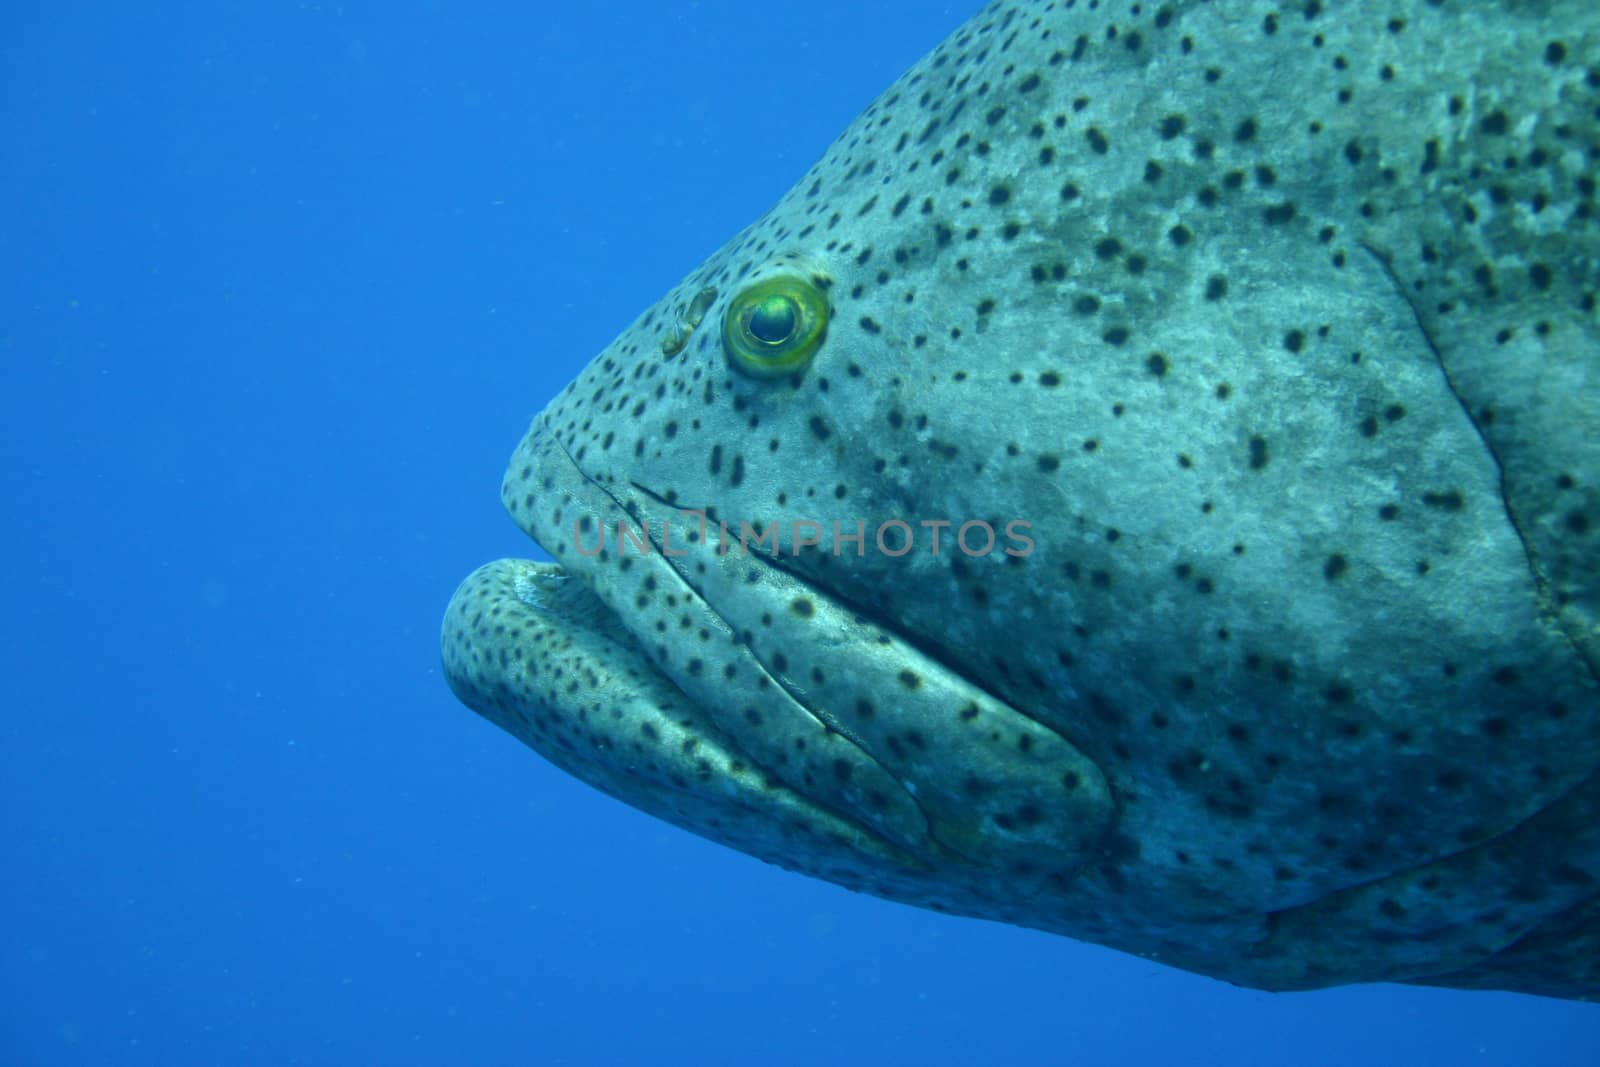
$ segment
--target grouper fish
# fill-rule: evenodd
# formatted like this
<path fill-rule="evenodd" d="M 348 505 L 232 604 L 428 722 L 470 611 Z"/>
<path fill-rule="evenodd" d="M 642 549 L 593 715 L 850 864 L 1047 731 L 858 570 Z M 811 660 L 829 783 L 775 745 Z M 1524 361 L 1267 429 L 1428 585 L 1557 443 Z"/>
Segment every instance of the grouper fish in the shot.
<path fill-rule="evenodd" d="M 985 7 L 873 102 L 780 202 L 665 293 L 534 417 L 502 480 L 508 513 L 556 562 L 497 561 L 467 577 L 447 609 L 441 646 L 448 682 L 462 701 L 571 774 L 636 807 L 772 863 L 896 901 L 1055 932 L 1250 987 L 1283 991 L 1380 980 L 1600 999 L 1600 6 L 1589 0 L 1002 1 Z"/>

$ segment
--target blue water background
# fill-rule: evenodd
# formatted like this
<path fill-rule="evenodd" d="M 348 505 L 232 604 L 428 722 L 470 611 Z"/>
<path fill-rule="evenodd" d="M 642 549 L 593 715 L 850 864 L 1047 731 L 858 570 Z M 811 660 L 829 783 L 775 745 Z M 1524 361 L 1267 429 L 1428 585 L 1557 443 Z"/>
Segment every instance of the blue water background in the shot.
<path fill-rule="evenodd" d="M 1600 1061 L 1600 1008 L 1526 997 L 1383 986 L 1284 997 L 1246 991 L 1056 937 L 897 906 L 782 872 L 647 818 L 568 779 L 452 700 L 437 669 L 437 622 L 454 584 L 483 560 L 532 551 L 498 505 L 499 472 L 529 417 L 643 307 L 779 197 L 864 105 L 977 6 L 936 0 L 652 3 L 11 3 L 0 6 L 0 469 L 3 481 L 0 770 L 0 1063 L 181 1065 L 646 1063 L 1591 1065 Z"/>

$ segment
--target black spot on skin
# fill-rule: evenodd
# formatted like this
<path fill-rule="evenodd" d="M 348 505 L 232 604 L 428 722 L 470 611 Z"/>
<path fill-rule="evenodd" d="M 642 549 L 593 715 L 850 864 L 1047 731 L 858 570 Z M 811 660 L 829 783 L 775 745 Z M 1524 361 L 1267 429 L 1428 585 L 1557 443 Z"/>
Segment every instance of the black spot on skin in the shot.
<path fill-rule="evenodd" d="M 1502 136 L 1508 133 L 1510 124 L 1509 119 L 1505 112 L 1497 109 L 1484 117 L 1480 122 L 1480 128 L 1483 133 L 1494 136 Z"/>
<path fill-rule="evenodd" d="M 827 440 L 831 435 L 831 430 L 823 419 L 819 416 L 813 415 L 808 422 L 808 427 L 813 435 L 820 440 Z"/>
<path fill-rule="evenodd" d="M 1341 554 L 1333 554 L 1326 559 L 1323 569 L 1325 580 L 1334 581 L 1342 577 L 1348 569 L 1348 560 Z"/>
<path fill-rule="evenodd" d="M 804 618 L 810 618 L 815 612 L 814 606 L 810 600 L 802 597 L 792 601 L 791 605 L 791 609 L 795 615 Z"/>
<path fill-rule="evenodd" d="M 1159 125 L 1159 133 L 1163 140 L 1172 140 L 1179 136 L 1185 129 L 1186 121 L 1183 115 L 1174 114 L 1164 118 Z"/>
<path fill-rule="evenodd" d="M 1146 367 L 1150 374 L 1158 378 L 1164 377 L 1169 369 L 1168 359 L 1161 353 L 1155 352 L 1146 359 Z"/>
<path fill-rule="evenodd" d="M 1249 439 L 1249 464 L 1251 469 L 1256 470 L 1262 469 L 1268 464 L 1269 458 L 1267 441 L 1261 435 L 1255 435 Z"/>
<path fill-rule="evenodd" d="M 1451 490 L 1444 492 L 1426 492 L 1423 496 L 1423 501 L 1426 506 L 1446 511 L 1454 512 L 1461 510 L 1464 505 L 1464 498 L 1459 491 Z"/>
<path fill-rule="evenodd" d="M 996 185 L 990 189 L 988 196 L 988 200 L 991 205 L 998 206 L 1005 204 L 1010 200 L 1011 194 L 1010 189 L 1003 185 Z"/>
<path fill-rule="evenodd" d="M 1439 164 L 1440 152 L 1440 147 L 1438 139 L 1432 139 L 1424 144 L 1424 159 L 1419 168 L 1420 173 L 1426 174 L 1436 170 Z"/>
<path fill-rule="evenodd" d="M 1267 223 L 1273 225 L 1282 225 L 1288 223 L 1295 217 L 1296 207 L 1291 201 L 1267 207 L 1262 215 Z"/>
<path fill-rule="evenodd" d="M 1213 275 L 1208 279 L 1205 290 L 1205 298 L 1209 301 L 1218 301 L 1226 295 L 1227 289 L 1227 282 L 1225 278 L 1219 275 Z"/>
<path fill-rule="evenodd" d="M 898 673 L 898 678 L 901 684 L 909 690 L 914 690 L 919 688 L 921 684 L 921 679 L 917 674 L 909 670 L 903 670 Z"/>

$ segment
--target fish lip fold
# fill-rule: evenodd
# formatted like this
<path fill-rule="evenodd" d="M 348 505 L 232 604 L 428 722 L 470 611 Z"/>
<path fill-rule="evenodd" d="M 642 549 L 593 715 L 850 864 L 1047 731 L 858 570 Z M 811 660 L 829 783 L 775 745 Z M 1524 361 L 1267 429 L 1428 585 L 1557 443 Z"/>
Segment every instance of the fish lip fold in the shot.
<path fill-rule="evenodd" d="M 614 559 L 603 540 L 623 520 L 639 525 L 635 512 L 661 502 L 657 496 L 625 503 L 611 487 L 628 493 L 633 483 L 584 470 L 541 413 L 532 423 L 507 468 L 501 496 L 513 520 L 606 607 L 639 649 L 641 665 L 681 692 L 699 712 L 705 729 L 800 797 L 808 799 L 827 820 L 845 820 L 873 842 L 868 850 L 908 855 L 924 865 L 947 860 L 946 850 L 933 838 L 915 795 L 845 735 L 832 729 L 775 679 L 734 627 L 657 546 L 642 554 L 619 548 Z M 740 682 L 695 675 L 674 659 L 671 638 L 643 622 L 637 588 L 641 575 L 655 575 L 662 595 L 677 594 L 676 615 L 697 615 L 692 629 L 711 633 L 707 648 L 714 654 L 731 648 Z M 840 760 L 852 767 L 847 783 L 834 790 L 822 785 Z M 580 550 L 574 539 L 582 536 L 586 547 L 598 536 L 600 547 Z"/>
<path fill-rule="evenodd" d="M 748 586 L 729 573 L 735 557 L 713 550 L 704 510 L 679 507 L 624 476 L 588 473 L 539 416 L 508 467 L 504 496 L 514 519 L 618 616 L 617 621 L 639 644 L 645 661 L 701 710 L 710 728 L 803 797 L 905 850 L 935 863 L 1032 871 L 1040 879 L 1074 875 L 1117 818 L 1110 788 L 1099 768 L 1068 739 L 945 663 L 861 619 L 846 600 L 783 567 L 770 567 L 759 585 Z M 846 690 L 811 692 L 797 662 L 784 665 L 785 639 L 800 647 L 827 648 L 826 675 L 851 679 Z M 657 519 L 663 522 L 660 545 L 630 553 L 620 535 L 609 557 L 605 535 L 623 521 L 645 526 L 648 545 Z M 669 555 L 666 518 L 658 508 L 698 517 L 700 539 Z M 839 709 L 853 707 L 857 696 L 871 697 L 879 711 L 857 733 L 839 720 Z M 814 602 L 802 624 L 789 617 L 795 596 Z M 641 592 L 641 574 L 658 576 L 650 594 Z M 673 640 L 699 631 L 700 645 Z M 911 751 L 895 734 L 921 739 Z M 658 597 L 668 597 L 669 612 L 659 612 Z M 725 679 L 716 669 L 721 656 L 729 669 Z M 667 614 L 681 625 L 662 630 Z M 1001 735 L 1027 743 L 1000 744 Z M 658 613 L 653 630 L 644 615 Z M 851 773 L 834 774 L 842 761 Z"/>

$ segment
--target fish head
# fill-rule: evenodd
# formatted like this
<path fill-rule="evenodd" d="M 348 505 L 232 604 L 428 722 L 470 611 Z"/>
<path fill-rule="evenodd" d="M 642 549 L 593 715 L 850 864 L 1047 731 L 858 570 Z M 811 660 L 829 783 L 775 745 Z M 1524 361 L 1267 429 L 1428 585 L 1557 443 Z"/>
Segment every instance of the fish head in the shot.
<path fill-rule="evenodd" d="M 1485 302 L 1480 242 L 1453 219 L 1510 122 L 1489 109 L 1449 156 L 1435 143 L 1474 82 L 1503 84 L 1506 100 L 1582 89 L 1581 69 L 1552 88 L 1500 66 L 1491 31 L 1429 8 L 1411 20 L 1285 26 L 1197 5 L 1162 5 L 1125 24 L 1092 6 L 993 4 L 889 88 L 780 201 L 649 307 L 535 417 L 503 478 L 507 512 L 555 561 L 490 563 L 457 590 L 442 637 L 448 679 L 460 698 L 565 769 L 635 806 L 769 861 L 894 899 L 1071 934 L 1269 989 L 1450 972 L 1512 943 L 1543 906 L 1463 860 L 1557 807 L 1600 766 L 1600 736 L 1572 724 L 1596 710 L 1593 560 L 1556 492 L 1589 491 L 1595 420 L 1577 388 L 1539 388 L 1475 345 L 1520 304 Z M 1528 366 L 1581 383 L 1595 370 L 1593 323 L 1552 311 Z M 1372 67 L 1388 105 L 1351 104 L 1351 56 Z M 1449 901 L 1471 898 L 1493 922 L 1461 922 Z M 1497 422 L 1477 397 L 1522 396 Z M 1506 426 L 1543 430 L 1541 453 Z"/>

